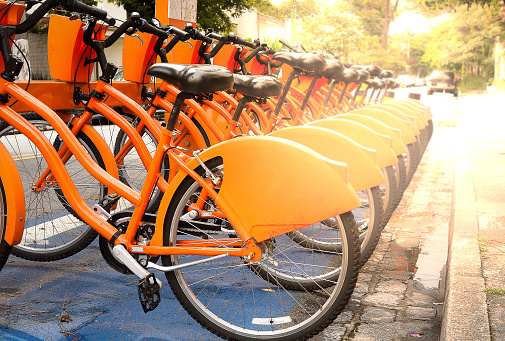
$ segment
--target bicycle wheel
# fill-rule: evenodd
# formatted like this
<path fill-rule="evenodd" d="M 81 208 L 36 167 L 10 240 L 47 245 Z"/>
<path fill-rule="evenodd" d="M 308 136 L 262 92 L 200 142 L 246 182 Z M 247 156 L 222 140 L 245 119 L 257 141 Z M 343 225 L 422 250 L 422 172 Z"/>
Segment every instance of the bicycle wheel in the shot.
<path fill-rule="evenodd" d="M 383 215 L 383 206 L 382 197 L 378 186 L 357 192 L 361 202 L 361 206 L 351 211 L 357 228 L 360 245 L 360 266 L 366 263 L 373 252 L 379 240 L 383 225 L 382 221 Z M 341 251 L 341 243 L 339 230 L 334 227 L 332 224 L 325 221 L 292 232 L 288 234 L 294 241 L 307 248 L 320 251 L 333 252 Z"/>
<path fill-rule="evenodd" d="M 120 180 L 132 188 L 140 192 L 144 183 L 147 174 L 147 170 L 142 162 L 136 149 L 132 147 L 129 151 L 118 160 L 118 171 Z M 140 133 L 144 143 L 153 157 L 158 144 L 153 134 L 145 127 Z M 148 205 L 146 209 L 147 214 L 156 212 L 163 196 L 163 193 L 157 186 L 153 191 Z M 129 141 L 128 137 L 124 131 L 119 131 L 114 146 L 114 155 L 117 156 L 120 152 L 122 147 Z M 189 133 L 183 138 L 179 144 L 186 149 L 197 149 L 196 144 Z M 164 158 L 160 171 L 161 176 L 168 180 L 170 169 L 169 159 L 168 156 Z M 194 119 L 192 119 L 202 135 L 206 144 L 210 147 L 210 143 L 201 125 Z M 126 209 L 131 208 L 131 204 L 121 202 L 121 209 Z M 136 127 L 138 123 L 138 118 L 132 120 L 131 124 Z M 179 123 L 176 128 L 180 131 L 185 128 Z"/>
<path fill-rule="evenodd" d="M 97 234 L 91 227 L 81 221 L 66 199 L 56 181 L 46 181 L 42 189 L 35 189 L 35 184 L 47 168 L 47 164 L 41 153 L 31 141 L 5 122 L 0 123 L 0 140 L 10 152 L 20 173 L 24 191 L 26 204 L 26 223 L 21 243 L 13 247 L 12 254 L 25 259 L 37 261 L 51 261 L 66 258 L 78 252 L 87 246 L 96 238 Z M 81 196 L 90 206 L 98 202 L 107 192 L 107 188 L 92 177 L 73 156 L 64 164 Z M 56 131 L 44 120 L 36 114 L 31 113 L 24 116 L 29 122 L 37 127 L 57 149 L 61 141 Z M 105 169 L 104 163 L 97 148 L 85 134 L 81 132 L 77 136 L 80 143 L 99 166 Z"/>
<path fill-rule="evenodd" d="M 4 240 L 5 230 L 6 230 L 7 208 L 7 204 L 5 196 L 5 192 L 1 178 L 0 179 L 0 270 L 2 269 L 6 262 L 11 252 L 12 247 Z"/>
<path fill-rule="evenodd" d="M 383 227 L 387 224 L 396 207 L 397 203 L 397 188 L 395 170 L 392 165 L 381 169 L 382 172 L 385 179 L 385 183 L 379 186 L 383 201 L 384 205 L 383 220 Z"/>
<path fill-rule="evenodd" d="M 318 333 L 332 322 L 344 308 L 352 293 L 357 279 L 359 258 L 359 245 L 351 214 L 345 216 L 348 224 L 338 224 L 342 248 L 341 253 L 314 252 L 295 243 L 289 237 L 282 235 L 263 243 L 265 251 L 263 259 L 253 265 L 241 258 L 229 257 L 166 273 L 168 281 L 176 297 L 189 314 L 204 327 L 224 339 L 243 340 L 266 340 L 271 339 L 294 340 L 304 340 Z M 198 200 L 201 188 L 193 179 L 188 177 L 178 189 L 168 209 L 164 237 L 165 245 L 173 246 L 184 240 L 227 238 L 234 231 L 226 220 L 208 219 L 204 221 L 187 218 L 187 205 Z M 186 255 L 163 256 L 164 265 L 182 264 L 204 258 L 200 256 Z M 309 284 L 321 279 L 329 281 L 324 275 L 338 268 L 338 276 L 330 286 L 314 285 L 314 289 L 307 288 Z M 224 176 L 221 159 L 213 159 L 206 164 L 212 171 Z M 207 201 L 206 206 L 216 208 L 213 202 Z M 306 282 L 301 284 L 296 281 L 302 277 Z M 271 276 L 266 281 L 263 273 Z M 313 262 L 317 258 L 320 262 Z"/>

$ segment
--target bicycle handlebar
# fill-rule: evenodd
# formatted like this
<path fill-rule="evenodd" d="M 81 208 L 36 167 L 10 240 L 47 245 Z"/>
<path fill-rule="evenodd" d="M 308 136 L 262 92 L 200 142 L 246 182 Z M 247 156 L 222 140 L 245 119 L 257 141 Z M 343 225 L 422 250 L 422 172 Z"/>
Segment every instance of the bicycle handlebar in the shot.
<path fill-rule="evenodd" d="M 114 19 L 109 17 L 106 11 L 85 4 L 80 1 L 76 0 L 47 0 L 40 6 L 22 23 L 16 26 L 16 34 L 21 34 L 26 32 L 30 29 L 50 10 L 54 7 L 60 5 L 66 9 L 66 10 L 91 15 L 111 25 L 115 23 Z"/>
<path fill-rule="evenodd" d="M 290 44 L 286 42 L 281 39 L 279 39 L 279 42 L 291 50 L 296 52 L 300 52 Z"/>

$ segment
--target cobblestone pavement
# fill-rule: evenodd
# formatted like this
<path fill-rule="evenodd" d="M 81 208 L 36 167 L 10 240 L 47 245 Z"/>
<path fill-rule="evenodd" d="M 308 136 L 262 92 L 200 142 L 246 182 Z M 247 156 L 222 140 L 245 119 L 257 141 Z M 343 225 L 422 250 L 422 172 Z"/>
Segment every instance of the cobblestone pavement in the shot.
<path fill-rule="evenodd" d="M 444 280 L 448 246 L 448 236 L 451 217 L 452 193 L 455 159 L 455 131 L 453 121 L 449 119 L 439 122 L 431 141 L 416 172 L 399 205 L 382 234 L 380 242 L 371 258 L 362 269 L 352 298 L 345 310 L 330 327 L 311 340 L 315 341 L 347 339 L 363 340 L 439 340 L 443 307 L 445 285 Z"/>

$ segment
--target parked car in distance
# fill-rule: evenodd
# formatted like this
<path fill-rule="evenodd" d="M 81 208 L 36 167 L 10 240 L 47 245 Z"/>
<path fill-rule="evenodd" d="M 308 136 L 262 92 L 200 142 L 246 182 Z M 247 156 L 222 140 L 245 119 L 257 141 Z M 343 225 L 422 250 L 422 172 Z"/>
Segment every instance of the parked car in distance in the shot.
<path fill-rule="evenodd" d="M 414 78 L 409 76 L 410 75 L 399 75 L 396 81 L 399 85 L 399 87 L 410 87 L 415 86 L 415 80 Z"/>
<path fill-rule="evenodd" d="M 454 97 L 457 97 L 459 92 L 458 90 L 457 83 L 459 77 L 452 71 L 435 70 L 428 78 L 428 92 L 427 90 L 428 95 L 432 95 L 435 92 L 441 92 L 452 93 Z"/>
<path fill-rule="evenodd" d="M 424 78 L 415 78 L 415 86 L 424 86 L 428 83 L 426 83 L 426 79 Z"/>

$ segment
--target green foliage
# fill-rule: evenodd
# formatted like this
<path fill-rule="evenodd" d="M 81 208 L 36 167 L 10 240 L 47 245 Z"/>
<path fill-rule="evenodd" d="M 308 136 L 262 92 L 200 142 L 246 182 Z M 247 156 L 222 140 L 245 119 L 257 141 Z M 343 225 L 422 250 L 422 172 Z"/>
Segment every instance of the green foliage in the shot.
<path fill-rule="evenodd" d="M 335 4 L 326 4 L 320 3 L 318 6 L 319 12 L 318 14 L 304 17 L 302 23 L 303 30 L 297 30 L 295 33 L 295 41 L 301 43 L 308 49 L 321 52 L 325 49 L 329 50 L 342 56 L 346 56 L 351 51 L 358 49 L 360 43 L 364 38 L 364 32 L 358 18 L 348 12 L 348 4 L 338 0 Z"/>
<path fill-rule="evenodd" d="M 375 0 L 350 0 L 351 8 L 352 13 L 358 16 L 363 26 L 365 31 L 370 35 L 375 36 L 381 36 L 383 31 L 384 19 L 384 15 L 383 2 Z"/>
<path fill-rule="evenodd" d="M 493 72 L 493 53 L 494 39 L 501 32 L 498 23 L 490 19 L 489 12 L 489 8 L 485 8 L 473 6 L 467 11 L 466 6 L 460 6 L 450 20 L 443 23 L 430 33 L 430 39 L 427 44 L 426 52 L 422 57 L 422 61 L 428 64 L 433 68 L 459 70 L 463 73 L 469 72 L 470 73 L 490 76 Z"/>
<path fill-rule="evenodd" d="M 217 33 L 226 34 L 234 30 L 235 26 L 225 12 L 230 13 L 233 18 L 237 18 L 245 11 L 253 7 L 254 2 L 249 0 L 197 0 L 197 27 L 201 29 L 213 28 Z"/>
<path fill-rule="evenodd" d="M 284 17 L 291 18 L 291 11 L 293 8 L 293 6 L 296 6 L 296 18 L 303 18 L 307 16 L 313 16 L 317 14 L 320 5 L 314 0 L 302 0 L 304 1 L 296 0 L 289 0 L 283 2 L 278 6 L 279 10 L 283 15 Z"/>
<path fill-rule="evenodd" d="M 234 26 L 230 19 L 226 14 L 225 11 L 231 14 L 234 18 L 238 17 L 246 10 L 251 8 L 254 4 L 254 0 L 197 0 L 197 28 L 202 29 L 213 28 L 216 32 L 226 34 L 234 30 Z M 155 11 L 155 0 L 110 0 L 114 3 L 124 8 L 129 16 L 133 12 L 139 12 L 141 17 L 149 21 L 154 17 Z"/>
<path fill-rule="evenodd" d="M 354 64 L 365 64 L 363 65 L 371 64 L 376 65 L 384 69 L 394 71 L 395 75 L 403 74 L 407 73 L 407 65 L 405 61 L 406 55 L 404 50 L 400 46 L 397 41 L 392 41 L 387 51 L 382 48 L 380 40 L 380 37 L 374 36 L 365 39 L 366 45 L 349 54 L 347 60 Z"/>
<path fill-rule="evenodd" d="M 462 90 L 463 92 L 473 90 L 485 90 L 488 84 L 488 80 L 487 77 L 485 77 L 469 74 L 465 74 L 462 78 L 458 83 L 458 87 L 459 87 L 461 92 Z"/>

